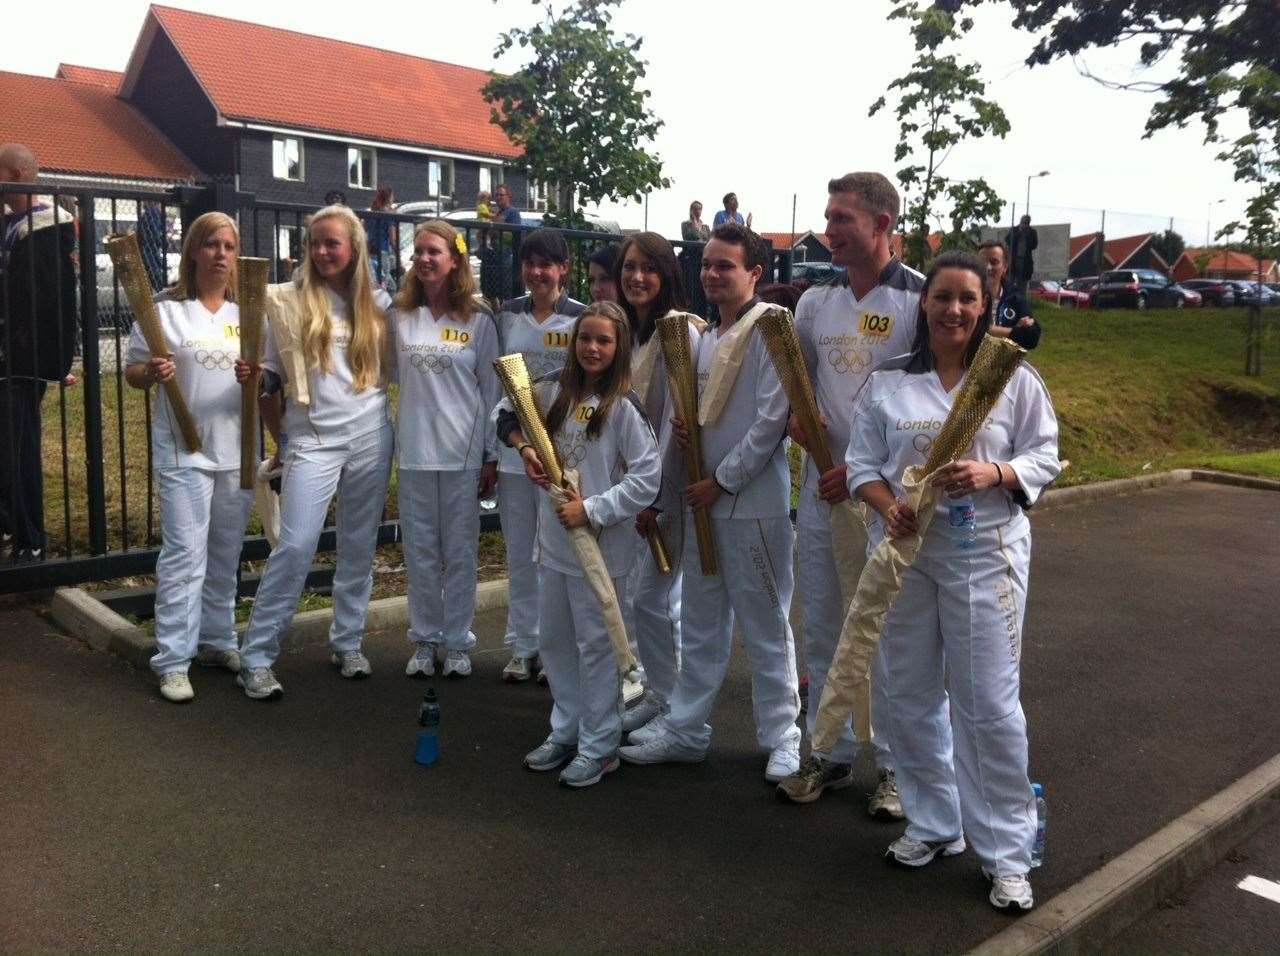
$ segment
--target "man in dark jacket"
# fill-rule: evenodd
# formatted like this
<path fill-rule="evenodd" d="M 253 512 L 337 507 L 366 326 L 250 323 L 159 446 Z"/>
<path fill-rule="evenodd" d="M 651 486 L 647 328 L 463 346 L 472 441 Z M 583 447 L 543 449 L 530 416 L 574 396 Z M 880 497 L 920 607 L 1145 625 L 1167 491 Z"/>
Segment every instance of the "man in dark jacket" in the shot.
<path fill-rule="evenodd" d="M 38 171 L 35 157 L 27 147 L 12 143 L 0 145 L 0 203 L 6 207 L 0 232 L 0 535 L 11 550 L 14 564 L 42 560 L 45 545 L 41 445 L 41 404 L 49 381 L 60 381 L 69 373 L 74 351 L 77 321 L 75 264 L 76 232 L 71 214 L 26 192 L 4 192 L 4 183 L 35 183 Z"/>
<path fill-rule="evenodd" d="M 1031 227 L 1031 219 L 1029 215 L 1023 215 L 1019 224 L 1006 235 L 1006 250 L 1009 254 L 1006 264 L 1011 281 L 1021 292 L 1025 293 L 1027 286 L 1033 275 L 1034 265 L 1033 254 L 1038 245 L 1038 235 L 1035 229 Z"/>
<path fill-rule="evenodd" d="M 1031 314 L 1030 306 L 1025 294 L 1006 281 L 1007 251 L 1003 244 L 994 239 L 980 244 L 978 252 L 987 265 L 988 289 L 991 296 L 992 304 L 988 333 L 994 336 L 1010 338 L 1017 344 L 1028 350 L 1036 348 L 1041 336 L 1041 327 Z"/>

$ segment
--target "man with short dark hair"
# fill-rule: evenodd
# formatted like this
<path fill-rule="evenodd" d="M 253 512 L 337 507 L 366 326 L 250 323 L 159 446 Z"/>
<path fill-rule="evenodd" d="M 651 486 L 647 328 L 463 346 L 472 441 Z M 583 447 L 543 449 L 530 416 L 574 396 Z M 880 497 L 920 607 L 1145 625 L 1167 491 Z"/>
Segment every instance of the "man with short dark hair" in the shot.
<path fill-rule="evenodd" d="M 42 560 L 45 544 L 41 442 L 41 404 L 49 381 L 60 381 L 69 373 L 74 352 L 77 323 L 75 263 L 76 234 L 74 221 L 69 213 L 29 192 L 4 191 L 3 183 L 35 183 L 38 177 L 37 161 L 31 150 L 19 143 L 0 144 L 0 205 L 8 207 L 0 225 L 0 536 L 11 549 L 13 564 Z"/>
<path fill-rule="evenodd" d="M 740 226 L 751 227 L 752 217 L 749 213 L 745 219 L 738 210 L 739 203 L 735 192 L 729 192 L 722 198 L 724 208 L 716 213 L 713 219 L 713 227 L 717 228 L 723 225 L 734 223 Z"/>
<path fill-rule="evenodd" d="M 1010 230 L 1005 239 L 1005 244 L 1010 254 L 1009 265 L 1009 277 L 1018 290 L 1025 293 L 1027 285 L 1033 276 L 1034 266 L 1033 254 L 1038 245 L 1038 235 L 1035 229 L 1031 227 L 1031 216 L 1023 215 L 1018 226 Z"/>
<path fill-rule="evenodd" d="M 509 187 L 504 183 L 498 186 L 494 194 L 494 199 L 497 210 L 496 222 L 519 226 L 523 224 L 519 210 L 512 205 L 512 194 Z"/>
<path fill-rule="evenodd" d="M 1006 281 L 1006 268 L 1008 261 L 1008 252 L 1004 244 L 995 239 L 979 244 L 978 253 L 987 265 L 988 281 L 988 291 L 991 297 L 990 325 L 987 330 L 988 334 L 998 337 L 1007 337 L 1028 351 L 1037 347 L 1041 335 L 1041 327 L 1031 314 L 1031 310 L 1027 297 L 1010 283 Z"/>
<path fill-rule="evenodd" d="M 717 228 L 705 247 L 701 269 L 703 287 L 718 316 L 699 338 L 693 361 L 698 383 L 702 457 L 709 476 L 685 488 L 686 506 L 709 511 L 719 573 L 702 574 L 696 534 L 685 535 L 680 673 L 666 713 L 632 733 L 619 755 L 631 764 L 703 761 L 713 734 L 708 718 L 728 668 L 735 619 L 752 666 L 752 696 L 757 742 L 768 755 L 764 777 L 774 783 L 799 768 L 798 696 L 794 642 L 788 618 L 793 589 L 794 533 L 789 519 L 790 477 L 784 442 L 789 403 L 754 322 L 769 307 L 754 294 L 769 255 L 761 239 L 743 226 L 731 223 Z M 670 437 L 687 450 L 689 433 L 683 420 L 672 419 Z"/>

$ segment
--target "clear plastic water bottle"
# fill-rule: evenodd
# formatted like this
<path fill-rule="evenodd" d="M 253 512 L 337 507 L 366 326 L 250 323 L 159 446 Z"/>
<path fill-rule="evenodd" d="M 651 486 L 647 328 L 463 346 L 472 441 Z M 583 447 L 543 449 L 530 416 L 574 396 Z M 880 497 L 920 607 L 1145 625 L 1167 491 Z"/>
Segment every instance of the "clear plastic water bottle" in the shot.
<path fill-rule="evenodd" d="M 970 550 L 974 548 L 977 540 L 975 503 L 971 497 L 966 497 L 949 501 L 949 523 L 956 541 L 957 548 L 961 550 Z"/>
<path fill-rule="evenodd" d="M 1039 783 L 1033 783 L 1032 787 L 1035 798 L 1036 812 L 1036 829 L 1031 858 L 1031 867 L 1040 867 L 1044 860 L 1047 823 L 1047 805 L 1044 796 L 1043 786 Z"/>
<path fill-rule="evenodd" d="M 440 708 L 434 688 L 429 688 L 426 692 L 419 711 L 418 721 L 420 728 L 418 733 L 414 760 L 423 766 L 430 766 L 437 762 L 439 757 L 439 747 L 438 730 L 440 722 Z"/>

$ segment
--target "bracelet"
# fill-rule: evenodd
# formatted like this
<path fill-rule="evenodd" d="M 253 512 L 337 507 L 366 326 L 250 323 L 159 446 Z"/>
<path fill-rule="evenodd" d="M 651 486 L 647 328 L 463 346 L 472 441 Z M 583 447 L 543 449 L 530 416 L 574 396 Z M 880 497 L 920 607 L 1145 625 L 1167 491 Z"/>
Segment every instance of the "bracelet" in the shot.
<path fill-rule="evenodd" d="M 527 448 L 534 447 L 528 442 L 522 444 L 517 447 L 517 453 L 522 456 L 524 450 Z"/>
<path fill-rule="evenodd" d="M 997 462 L 992 462 L 997 472 L 997 482 L 995 487 L 999 488 L 1003 485 L 1004 481 L 1003 473 L 999 463 Z"/>

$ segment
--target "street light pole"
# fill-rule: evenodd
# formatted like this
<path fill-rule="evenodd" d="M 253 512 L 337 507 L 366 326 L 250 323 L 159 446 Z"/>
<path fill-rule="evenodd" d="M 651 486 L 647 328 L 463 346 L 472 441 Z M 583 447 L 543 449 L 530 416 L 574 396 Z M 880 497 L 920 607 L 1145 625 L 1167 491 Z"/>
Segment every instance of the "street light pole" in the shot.
<path fill-rule="evenodd" d="M 1044 177 L 1050 174 L 1049 170 L 1045 170 L 1038 173 L 1029 175 L 1027 178 L 1025 215 L 1029 215 L 1030 211 L 1030 191 L 1032 179 Z"/>
<path fill-rule="evenodd" d="M 1210 226 L 1212 207 L 1217 204 L 1225 202 L 1225 198 L 1221 198 L 1217 200 L 1211 201 L 1207 204 L 1206 217 L 1206 232 L 1205 247 L 1208 248 L 1211 246 L 1211 231 Z"/>

